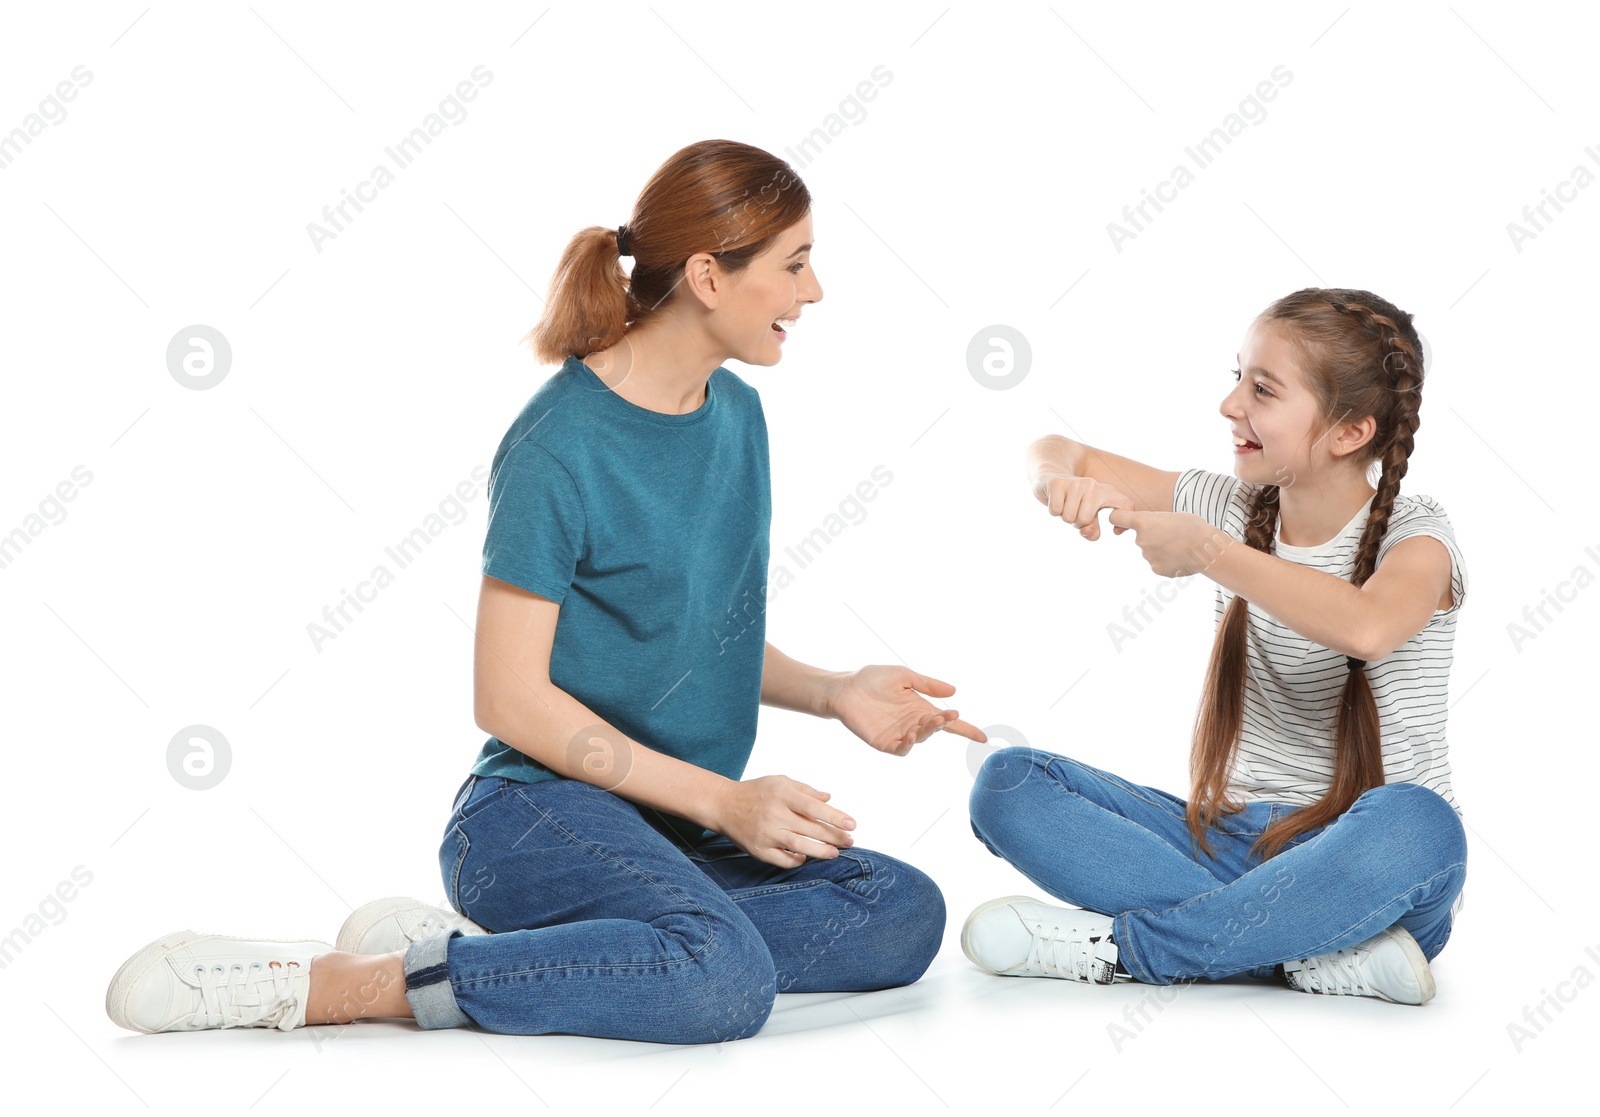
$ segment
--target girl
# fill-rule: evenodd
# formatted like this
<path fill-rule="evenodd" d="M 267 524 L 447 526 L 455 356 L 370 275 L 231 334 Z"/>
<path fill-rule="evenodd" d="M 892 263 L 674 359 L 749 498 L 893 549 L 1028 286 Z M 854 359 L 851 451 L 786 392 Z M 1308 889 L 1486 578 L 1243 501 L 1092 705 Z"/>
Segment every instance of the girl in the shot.
<path fill-rule="evenodd" d="M 1161 984 L 1239 974 L 1286 980 L 1296 990 L 1423 1004 L 1435 993 L 1429 966 L 1450 935 L 1465 875 L 1465 839 L 1451 787 L 1444 732 L 1450 650 L 1466 586 L 1466 570 L 1444 510 L 1429 497 L 1399 495 L 1419 421 L 1423 349 L 1410 315 L 1366 291 L 1305 289 L 1276 301 L 1255 320 L 1244 338 L 1237 384 L 1220 404 L 1235 445 L 1235 478 L 1196 469 L 1168 473 L 1064 439 L 1047 436 L 1029 447 L 1028 468 L 1036 497 L 1089 540 L 1098 540 L 1101 508 L 1117 533 L 1133 530 L 1144 560 L 1162 577 L 1205 575 L 1217 583 L 1218 627 L 1194 734 L 1188 801 L 1059 755 L 1021 748 L 999 749 L 982 766 L 970 797 L 971 823 L 978 838 L 1045 890 L 1082 911 L 1009 896 L 978 906 L 964 925 L 962 946 L 973 963 L 998 974 Z M 1367 478 L 1373 461 L 1382 466 L 1375 490 Z"/>
<path fill-rule="evenodd" d="M 952 695 L 955 687 L 898 665 L 831 673 L 790 659 L 763 638 L 770 515 L 767 432 L 758 392 L 722 364 L 776 365 L 789 327 L 823 294 L 810 265 L 810 194 L 784 161 L 741 143 L 708 140 L 679 150 L 647 183 L 626 226 L 582 230 L 566 248 L 532 339 L 541 362 L 564 362 L 511 423 L 493 459 L 474 666 L 476 724 L 490 734 L 456 796 L 438 859 L 453 913 L 403 898 L 376 901 L 352 913 L 337 942 L 270 942 L 178 931 L 137 952 L 111 981 L 106 1009 L 117 1024 L 138 1031 L 341 1023 L 368 1016 L 413 1017 L 425 1029 L 471 1024 L 509 1034 L 567 1033 L 687 1044 L 750 1037 L 763 1026 L 777 992 L 874 990 L 916 982 L 940 946 L 946 913 L 939 888 L 915 867 L 853 845 L 854 819 L 814 787 L 779 774 L 744 779 L 761 703 L 836 719 L 874 748 L 900 756 L 939 729 L 984 742 L 984 733 L 921 697 Z"/>

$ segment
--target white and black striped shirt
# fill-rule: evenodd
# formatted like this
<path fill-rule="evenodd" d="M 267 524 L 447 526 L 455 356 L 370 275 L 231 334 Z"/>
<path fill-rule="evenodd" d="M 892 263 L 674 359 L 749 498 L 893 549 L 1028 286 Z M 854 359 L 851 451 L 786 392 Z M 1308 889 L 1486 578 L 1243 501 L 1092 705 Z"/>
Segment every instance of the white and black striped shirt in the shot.
<path fill-rule="evenodd" d="M 1331 782 L 1336 709 L 1348 670 L 1345 656 L 1301 636 L 1251 603 L 1248 610 L 1245 703 L 1241 741 L 1230 779 L 1230 795 L 1236 799 L 1310 805 L 1325 793 Z M 1389 547 L 1418 534 L 1441 539 L 1452 559 L 1452 608 L 1436 611 L 1424 629 L 1382 660 L 1371 662 L 1365 669 L 1379 714 L 1386 783 L 1414 782 L 1437 792 L 1460 814 L 1451 786 L 1445 731 L 1449 672 L 1458 615 L 1467 591 L 1467 571 L 1446 513 L 1433 498 L 1399 494 L 1376 558 L 1380 566 Z M 1198 515 L 1241 541 L 1249 508 L 1259 487 L 1229 475 L 1191 469 L 1181 473 L 1174 492 L 1173 511 Z M 1338 535 L 1318 547 L 1296 547 L 1274 540 L 1276 556 L 1348 580 L 1371 505 L 1370 498 Z M 1234 594 L 1218 586 L 1214 613 L 1219 624 Z"/>

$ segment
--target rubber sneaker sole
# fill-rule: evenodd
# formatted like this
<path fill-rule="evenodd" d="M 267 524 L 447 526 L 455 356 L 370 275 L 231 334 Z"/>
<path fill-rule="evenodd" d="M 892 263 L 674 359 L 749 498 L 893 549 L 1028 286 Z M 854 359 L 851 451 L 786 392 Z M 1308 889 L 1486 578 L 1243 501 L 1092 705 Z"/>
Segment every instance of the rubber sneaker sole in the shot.
<path fill-rule="evenodd" d="M 1425 1004 L 1435 996 L 1436 984 L 1431 971 L 1431 967 L 1424 952 L 1411 934 L 1403 928 L 1393 927 L 1386 930 L 1385 934 L 1399 945 L 1418 977 L 1420 989 L 1420 1001 L 1400 1001 L 1386 997 L 1394 1003 Z"/>

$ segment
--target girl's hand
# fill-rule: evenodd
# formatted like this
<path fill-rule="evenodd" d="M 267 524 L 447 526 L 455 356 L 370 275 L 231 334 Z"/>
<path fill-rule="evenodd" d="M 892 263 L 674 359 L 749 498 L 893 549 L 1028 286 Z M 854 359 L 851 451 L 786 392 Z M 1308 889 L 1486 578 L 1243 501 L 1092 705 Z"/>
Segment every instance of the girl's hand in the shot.
<path fill-rule="evenodd" d="M 894 755 L 904 755 L 915 745 L 941 729 L 984 743 L 988 737 L 978 728 L 958 718 L 958 710 L 939 710 L 920 695 L 925 694 L 943 697 L 954 693 L 954 686 L 898 665 L 870 665 L 842 676 L 828 703 L 829 713 L 872 747 Z"/>
<path fill-rule="evenodd" d="M 1117 508 L 1107 517 L 1118 533 L 1132 529 L 1143 557 L 1155 574 L 1165 577 L 1183 577 L 1204 572 L 1232 539 L 1200 516 L 1187 513 L 1140 511 Z"/>
<path fill-rule="evenodd" d="M 838 856 L 839 849 L 853 845 L 853 839 L 848 833 L 857 823 L 843 812 L 827 804 L 830 795 L 782 775 L 770 775 L 729 784 L 722 795 L 712 829 L 723 834 L 756 859 L 785 868 L 795 868 L 809 858 L 830 859 Z"/>
<path fill-rule="evenodd" d="M 1093 541 L 1100 537 L 1099 512 L 1103 507 L 1133 509 L 1135 503 L 1119 491 L 1092 478 L 1072 475 L 1046 469 L 1037 474 L 1034 490 L 1035 497 L 1048 507 L 1051 515 L 1078 527 L 1083 538 Z"/>

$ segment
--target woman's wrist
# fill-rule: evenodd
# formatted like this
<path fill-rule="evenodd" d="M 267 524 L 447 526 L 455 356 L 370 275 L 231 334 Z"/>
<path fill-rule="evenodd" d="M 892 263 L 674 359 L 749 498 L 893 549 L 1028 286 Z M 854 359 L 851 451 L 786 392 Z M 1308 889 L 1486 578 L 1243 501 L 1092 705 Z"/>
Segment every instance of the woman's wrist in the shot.
<path fill-rule="evenodd" d="M 697 799 L 695 812 L 688 816 L 690 820 L 715 833 L 726 833 L 726 808 L 731 793 L 738 785 L 738 781 L 707 771 L 707 776 L 711 777 L 706 784 L 706 788 Z"/>
<path fill-rule="evenodd" d="M 838 716 L 835 707 L 838 694 L 853 673 L 849 671 L 838 671 L 834 672 L 823 672 L 819 682 L 819 702 L 817 716 L 827 719 L 834 719 Z"/>

